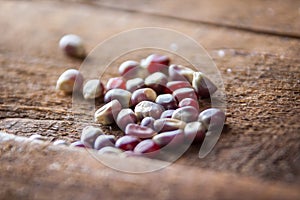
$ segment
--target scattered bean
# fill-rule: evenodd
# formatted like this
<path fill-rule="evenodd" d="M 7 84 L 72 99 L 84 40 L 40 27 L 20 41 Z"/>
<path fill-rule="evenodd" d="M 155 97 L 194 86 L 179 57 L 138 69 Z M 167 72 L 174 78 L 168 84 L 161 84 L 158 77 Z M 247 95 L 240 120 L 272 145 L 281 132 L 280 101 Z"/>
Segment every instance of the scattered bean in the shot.
<path fill-rule="evenodd" d="M 104 134 L 101 129 L 96 127 L 90 126 L 86 126 L 82 131 L 81 137 L 80 140 L 85 146 L 89 148 L 93 148 L 94 144 L 95 141 L 97 137 Z"/>
<path fill-rule="evenodd" d="M 138 137 L 130 135 L 126 135 L 121 137 L 116 141 L 115 146 L 116 147 L 126 151 L 131 150 L 133 150 L 136 146 L 141 141 Z"/>
<path fill-rule="evenodd" d="M 145 80 L 145 85 L 153 89 L 159 94 L 166 91 L 167 89 L 166 85 L 168 81 L 168 77 L 164 74 L 160 72 L 156 72 L 148 76 Z"/>
<path fill-rule="evenodd" d="M 175 110 L 166 110 L 161 114 L 160 118 L 171 118 L 173 113 L 174 113 Z"/>
<path fill-rule="evenodd" d="M 170 58 L 166 56 L 162 55 L 154 54 L 150 55 L 140 64 L 144 67 L 148 69 L 149 73 L 161 72 L 165 74 L 168 74 L 168 66 L 170 62 Z"/>
<path fill-rule="evenodd" d="M 121 130 L 125 131 L 126 126 L 131 123 L 137 123 L 137 117 L 133 111 L 131 109 L 127 108 L 128 109 L 122 109 L 119 113 L 117 117 L 116 123 Z"/>
<path fill-rule="evenodd" d="M 167 88 L 173 92 L 174 91 L 181 88 L 192 88 L 192 85 L 187 81 L 171 81 L 169 82 L 168 82 L 166 86 L 167 86 Z"/>
<path fill-rule="evenodd" d="M 123 77 L 127 80 L 135 78 L 142 78 L 142 79 L 146 78 L 149 74 L 148 70 L 146 68 L 139 66 L 135 66 L 137 67 L 134 67 L 126 71 L 127 72 L 122 75 L 122 77 Z"/>
<path fill-rule="evenodd" d="M 78 147 L 85 148 L 85 146 L 81 141 L 77 141 L 72 143 L 71 142 L 70 147 Z"/>
<path fill-rule="evenodd" d="M 138 89 L 133 92 L 131 96 L 131 104 L 134 106 L 141 102 L 142 101 L 155 101 L 155 100 L 157 96 L 156 92 L 153 89 L 149 88 L 140 88 L 142 89 Z"/>
<path fill-rule="evenodd" d="M 182 101 L 184 98 L 191 98 L 197 101 L 197 96 L 194 90 L 195 89 L 189 88 L 180 88 L 182 89 L 178 89 L 173 92 L 173 95 L 174 97 L 177 101 L 178 102 Z"/>
<path fill-rule="evenodd" d="M 76 92 L 80 92 L 82 89 L 82 87 L 84 79 L 82 75 L 78 70 L 74 69 L 68 69 L 62 74 L 61 75 L 57 81 L 56 88 L 58 90 L 63 92 L 67 94 L 69 93 Z"/>
<path fill-rule="evenodd" d="M 131 123 L 133 124 L 129 124 L 126 126 L 125 133 L 127 135 L 132 135 L 137 137 L 141 139 L 150 138 L 157 134 L 154 130 L 148 127 L 139 125 L 137 124 L 135 124 Z"/>
<path fill-rule="evenodd" d="M 161 114 L 164 110 L 164 108 L 160 105 L 150 101 L 142 101 L 135 106 L 134 111 L 137 116 L 139 120 L 141 120 L 145 117 L 154 117 L 152 118 L 156 119 L 160 118 Z"/>
<path fill-rule="evenodd" d="M 87 81 L 83 88 L 83 95 L 85 99 L 94 99 L 103 96 L 104 92 L 104 87 L 100 80 L 95 79 Z"/>
<path fill-rule="evenodd" d="M 126 80 L 122 77 L 113 77 L 115 78 L 110 78 L 107 83 L 106 85 L 106 89 L 107 91 L 112 89 L 116 89 L 117 88 L 126 90 Z"/>
<path fill-rule="evenodd" d="M 98 152 L 98 154 L 112 154 L 119 155 L 124 152 L 120 149 L 115 147 L 109 146 L 108 146 L 101 148 Z"/>
<path fill-rule="evenodd" d="M 69 144 L 67 141 L 63 140 L 57 140 L 53 142 L 53 145 L 61 145 L 68 146 Z"/>
<path fill-rule="evenodd" d="M 217 88 L 215 84 L 201 72 L 194 72 L 193 75 L 192 85 L 195 90 L 197 93 L 201 98 L 207 98 L 211 95 L 216 92 Z"/>
<path fill-rule="evenodd" d="M 183 107 L 176 109 L 172 115 L 172 118 L 180 120 L 189 123 L 187 122 L 197 121 L 199 113 L 198 110 L 191 106 L 187 106 Z"/>
<path fill-rule="evenodd" d="M 131 95 L 132 95 L 129 91 L 122 89 L 121 89 L 115 88 L 117 89 L 112 89 L 107 92 L 104 97 L 104 102 L 107 103 L 113 100 L 118 100 L 120 104 L 121 104 L 123 108 L 127 108 L 131 106 Z"/>
<path fill-rule="evenodd" d="M 160 149 L 159 145 L 155 143 L 152 139 L 147 139 L 142 141 L 134 148 L 134 152 L 137 153 L 139 153 L 144 155 L 148 157 L 154 157 L 159 154 L 159 149 Z"/>
<path fill-rule="evenodd" d="M 62 37 L 59 42 L 59 47 L 63 50 L 66 55 L 73 57 L 79 58 L 83 58 L 87 55 L 86 54 L 82 39 L 78 36 L 73 34 L 69 34 Z"/>
<path fill-rule="evenodd" d="M 184 141 L 184 132 L 182 129 L 178 129 L 176 130 L 170 131 L 159 133 L 161 134 L 156 135 L 153 137 L 153 141 L 161 147 L 168 145 L 168 147 L 175 147 L 183 143 Z"/>
<path fill-rule="evenodd" d="M 122 107 L 122 106 L 118 100 L 112 100 L 112 101 L 104 105 L 95 112 L 94 118 L 95 122 L 100 123 L 104 125 L 109 125 L 114 123 L 116 118 L 117 118 L 117 114 L 121 111 Z"/>
<path fill-rule="evenodd" d="M 161 118 L 163 119 L 159 119 L 154 122 L 154 130 L 158 132 L 158 133 L 162 132 L 171 131 L 179 129 L 184 129 L 186 123 L 177 119 L 167 118 Z"/>
<path fill-rule="evenodd" d="M 145 67 L 149 68 L 152 64 L 160 64 L 168 66 L 170 62 L 170 58 L 169 57 L 165 55 L 152 54 L 150 55 L 144 60 L 141 63 L 142 66 Z"/>
<path fill-rule="evenodd" d="M 152 117 L 147 117 L 143 118 L 143 119 L 140 124 L 142 126 L 148 127 L 154 130 L 154 125 L 155 119 Z"/>
<path fill-rule="evenodd" d="M 170 65 L 169 70 L 169 75 L 171 80 L 174 81 L 187 81 L 191 83 L 193 79 L 193 74 L 195 71 L 191 69 L 181 65 Z"/>
<path fill-rule="evenodd" d="M 174 97 L 170 94 L 161 94 L 159 95 L 158 95 L 155 101 L 158 104 L 162 106 L 166 109 L 176 109 L 178 106 L 176 101 Z"/>
<path fill-rule="evenodd" d="M 207 129 L 211 129 L 210 130 L 223 128 L 225 121 L 225 114 L 222 110 L 215 108 L 210 108 L 203 111 L 199 114 L 198 121 L 203 123 L 203 124 Z"/>
<path fill-rule="evenodd" d="M 47 137 L 37 134 L 33 134 L 35 135 L 31 135 L 29 138 L 29 139 L 34 140 L 47 141 L 48 140 Z"/>
<path fill-rule="evenodd" d="M 199 110 L 199 105 L 198 101 L 194 100 L 196 99 L 190 98 L 185 98 L 181 100 L 178 105 L 180 107 L 190 106 L 194 107 L 198 112 Z"/>
<path fill-rule="evenodd" d="M 77 92 L 83 92 L 84 99 L 93 99 L 103 96 L 105 104 L 96 111 L 94 116 L 95 122 L 105 125 L 116 123 L 125 135 L 116 140 L 115 136 L 111 135 L 104 135 L 101 129 L 95 127 L 89 126 L 83 129 L 81 136 L 81 140 L 73 143 L 69 146 L 75 146 L 92 148 L 97 149 L 100 154 L 107 153 L 121 154 L 125 156 L 144 156 L 153 157 L 159 154 L 163 147 L 179 148 L 183 146 L 184 142 L 202 142 L 205 136 L 208 136 L 212 129 L 222 128 L 225 120 L 225 113 L 219 109 L 213 108 L 205 110 L 199 114 L 199 98 L 206 98 L 213 94 L 217 89 L 214 83 L 207 78 L 203 73 L 195 71 L 187 67 L 180 65 L 169 65 L 170 61 L 169 57 L 156 54 L 150 55 L 140 63 L 130 60 L 124 62 L 120 65 L 118 70 L 121 77 L 110 78 L 107 83 L 105 88 L 101 81 L 96 79 L 87 81 L 83 88 L 83 77 L 78 70 L 72 69 L 66 71 L 58 79 L 56 88 L 66 93 Z M 67 144 L 64 140 L 58 140 L 53 143 L 54 145 Z M 38 139 L 43 136 L 34 136 Z M 106 92 L 104 96 L 104 89 Z"/>
<path fill-rule="evenodd" d="M 126 86 L 126 90 L 131 91 L 129 92 L 133 92 L 138 89 L 143 88 L 145 86 L 144 81 L 142 78 L 136 78 L 128 80 L 127 79 Z"/>
<path fill-rule="evenodd" d="M 198 143 L 203 141 L 206 131 L 206 127 L 202 124 L 204 123 L 198 122 L 191 122 L 186 124 L 184 131 L 186 141 L 189 143 L 193 142 L 193 141 Z"/>
<path fill-rule="evenodd" d="M 130 60 L 123 62 L 119 67 L 119 73 L 121 76 L 125 76 L 127 75 L 128 77 L 128 73 L 131 73 L 129 72 L 134 70 L 132 69 L 139 67 L 139 63 L 135 61 L 131 60 Z"/>
<path fill-rule="evenodd" d="M 94 143 L 94 149 L 99 150 L 102 148 L 109 146 L 114 146 L 115 144 L 116 139 L 114 135 L 99 135 L 96 139 Z"/>

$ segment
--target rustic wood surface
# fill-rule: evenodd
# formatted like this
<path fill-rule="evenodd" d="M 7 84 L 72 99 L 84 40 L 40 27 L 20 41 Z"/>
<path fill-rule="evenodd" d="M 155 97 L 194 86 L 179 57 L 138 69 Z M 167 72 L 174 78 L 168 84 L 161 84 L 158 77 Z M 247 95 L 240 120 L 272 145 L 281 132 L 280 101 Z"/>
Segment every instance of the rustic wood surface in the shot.
<path fill-rule="evenodd" d="M 258 182 L 252 178 L 248 178 L 196 168 L 176 165 L 155 172 L 139 174 L 125 173 L 115 171 L 101 164 L 96 158 L 101 158 L 96 154 L 90 154 L 85 150 L 54 146 L 47 143 L 38 144 L 16 136 L 3 136 L 0 132 L 1 137 L 0 144 L 0 161 L 5 163 L 5 169 L 1 168 L 0 172 L 1 178 L 0 187 L 1 185 L 0 195 L 1 199 L 111 199 L 240 199 L 242 194 L 244 199 L 297 199 L 300 193 L 296 187 L 277 183 L 270 184 Z M 112 156 L 101 156 L 112 162 L 120 162 L 120 165 L 132 165 L 138 167 L 150 165 L 155 165 L 157 161 L 150 161 L 146 159 L 138 160 L 133 158 L 130 160 Z"/>
<path fill-rule="evenodd" d="M 204 1 L 187 0 L 182 3 L 176 3 L 172 0 L 161 1 L 155 0 L 150 2 L 146 0 L 135 0 L 130 3 L 126 3 L 125 1 L 117 0 L 107 1 L 98 0 L 89 2 L 92 4 L 138 12 L 144 12 L 162 16 L 166 16 L 182 20 L 201 22 L 207 24 L 247 30 L 260 33 L 269 33 L 284 36 L 300 38 L 300 20 L 299 9 L 300 3 L 296 0 L 281 1 L 279 0 L 268 0 L 264 1 L 256 0 L 250 2 L 244 1 L 228 0 L 224 1 L 220 0 Z"/>
<path fill-rule="evenodd" d="M 0 1 L 0 64 L 1 68 L 0 101 L 0 130 L 19 136 L 29 136 L 35 134 L 46 135 L 50 140 L 63 139 L 72 142 L 79 138 L 81 129 L 91 122 L 90 116 L 84 116 L 80 121 L 72 114 L 72 97 L 59 95 L 55 91 L 55 84 L 59 75 L 68 68 L 78 68 L 82 62 L 65 57 L 57 47 L 58 40 L 64 33 L 76 33 L 84 38 L 87 50 L 91 50 L 99 43 L 107 38 L 124 30 L 149 26 L 164 27 L 174 29 L 190 36 L 205 47 L 213 58 L 222 74 L 227 96 L 227 119 L 226 126 L 219 141 L 211 153 L 203 159 L 198 158 L 199 147 L 193 146 L 173 165 L 160 172 L 134 177 L 114 171 L 87 157 L 84 152 L 79 152 L 63 148 L 33 146 L 17 141 L 4 141 L 0 144 L 1 174 L 1 199 L 17 199 L 21 196 L 28 199 L 48 199 L 48 187 L 60 186 L 52 197 L 61 197 L 69 199 L 76 197 L 94 198 L 100 194 L 102 198 L 111 196 L 116 198 L 128 193 L 130 200 L 154 195 L 163 199 L 175 199 L 172 197 L 186 197 L 198 199 L 199 188 L 207 188 L 203 197 L 215 199 L 226 198 L 239 198 L 240 195 L 264 199 L 285 198 L 296 199 L 300 197 L 297 189 L 300 183 L 300 113 L 300 70 L 299 55 L 300 51 L 299 6 L 297 1 L 286 2 L 284 5 L 278 1 L 271 5 L 268 1 L 253 1 L 249 7 L 238 1 L 213 1 L 203 4 L 196 1 L 184 5 L 179 2 L 159 4 L 157 0 L 147 4 L 133 2 L 131 7 L 119 1 L 66 1 L 62 2 L 56 1 Z M 74 165 L 74 169 L 52 171 L 47 168 L 55 159 L 62 165 Z M 167 179 L 160 181 L 162 186 L 151 184 L 165 175 Z M 89 173 L 98 169 L 106 171 L 93 176 Z M 167 188 L 164 194 L 156 193 L 159 188 Z M 199 6 L 199 11 L 189 8 L 194 3 Z M 207 7 L 214 12 L 199 12 Z M 183 171 L 189 174 L 190 179 L 179 173 Z M 217 54 L 220 50 L 226 54 L 222 58 Z M 171 12 L 181 7 L 183 12 Z M 75 172 L 76 177 L 66 179 Z M 273 12 L 274 17 L 270 17 L 268 12 Z M 109 77 L 116 74 L 111 73 L 104 76 Z M 109 181 L 116 181 L 113 187 Z M 248 13 L 256 13 L 254 18 Z M 132 161 L 135 165 L 140 161 Z M 144 164 L 151 161 L 143 160 Z"/>

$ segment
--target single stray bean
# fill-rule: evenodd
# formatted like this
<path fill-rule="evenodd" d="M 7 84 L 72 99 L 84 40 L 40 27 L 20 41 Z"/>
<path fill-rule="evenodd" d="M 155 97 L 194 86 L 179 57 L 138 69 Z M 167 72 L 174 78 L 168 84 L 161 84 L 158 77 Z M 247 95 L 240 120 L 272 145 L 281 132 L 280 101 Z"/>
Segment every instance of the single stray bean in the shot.
<path fill-rule="evenodd" d="M 67 34 L 69 35 L 65 35 L 60 39 L 59 43 L 59 47 L 63 50 L 65 54 L 71 57 L 81 58 L 81 59 L 85 57 L 86 55 L 86 54 L 82 39 L 77 35 L 71 34 Z"/>

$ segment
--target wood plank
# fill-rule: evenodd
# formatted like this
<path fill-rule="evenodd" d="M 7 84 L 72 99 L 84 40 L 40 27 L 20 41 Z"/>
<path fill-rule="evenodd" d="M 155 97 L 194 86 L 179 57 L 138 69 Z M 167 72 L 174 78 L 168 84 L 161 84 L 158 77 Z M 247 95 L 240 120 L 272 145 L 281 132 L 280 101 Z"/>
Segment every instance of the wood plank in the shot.
<path fill-rule="evenodd" d="M 201 1 L 197 0 L 185 0 L 184 2 L 179 0 L 168 0 L 164 1 L 154 0 L 150 1 L 144 0 L 136 0 L 128 2 L 120 0 L 107 1 L 103 0 L 93 0 L 94 4 L 113 8 L 122 9 L 138 12 L 144 12 L 164 16 L 169 16 L 178 19 L 197 21 L 202 23 L 247 30 L 256 32 L 267 33 L 285 36 L 300 37 L 300 17 L 299 12 L 300 5 L 299 1 L 295 0 L 282 1 L 278 0 L 273 1 L 269 0 L 266 1 L 254 0 L 255 1 L 223 0 Z"/>
<path fill-rule="evenodd" d="M 171 28 L 178 30 L 194 38 L 206 47 L 213 56 L 222 74 L 226 88 L 228 101 L 227 126 L 219 142 L 211 154 L 203 160 L 198 159 L 197 155 L 198 147 L 193 147 L 177 162 L 184 165 L 210 169 L 218 171 L 235 173 L 241 175 L 253 176 L 267 180 L 283 181 L 294 185 L 300 184 L 299 127 L 299 87 L 300 71 L 299 61 L 300 43 L 299 39 L 264 35 L 212 26 L 165 17 L 78 4 L 71 4 L 55 2 L 26 2 L 7 1 L 1 2 L 0 13 L 0 32 L 2 36 L 0 43 L 0 51 L 1 79 L 5 84 L 0 84 L 0 129 L 15 134 L 28 136 L 35 133 L 40 133 L 44 135 L 73 141 L 79 137 L 80 131 L 85 124 L 89 122 L 90 116 L 83 116 L 81 124 L 72 117 L 71 108 L 71 98 L 57 95 L 55 91 L 55 83 L 57 78 L 65 69 L 79 66 L 81 61 L 68 59 L 62 55 L 57 46 L 57 42 L 63 34 L 72 32 L 80 35 L 85 39 L 88 51 L 111 35 L 127 29 L 148 26 L 157 26 Z M 59 125 L 58 129 L 49 132 L 50 124 Z M 217 56 L 220 49 L 225 53 L 224 57 Z"/>
<path fill-rule="evenodd" d="M 159 171 L 140 174 L 124 173 L 116 171 L 105 166 L 95 159 L 101 156 L 86 151 L 49 145 L 48 143 L 33 143 L 27 139 L 20 138 L 19 136 L 7 136 L 7 134 L 0 133 L 0 174 L 1 178 L 0 185 L 0 199 L 21 199 L 101 199 L 187 199 L 239 199 L 242 194 L 244 199 L 298 199 L 300 194 L 299 190 L 295 187 L 291 187 L 284 184 L 272 184 L 247 177 L 237 177 L 233 175 L 224 173 L 213 173 L 209 171 L 185 166 L 174 165 Z M 155 165 L 158 161 L 139 158 L 134 159 L 118 158 L 114 156 L 108 156 L 102 155 L 103 159 L 108 159 L 112 162 L 118 162 L 122 165 L 130 165 L 138 167 Z"/>
<path fill-rule="evenodd" d="M 208 50 L 221 49 L 231 49 L 242 50 L 255 53 L 256 52 L 272 54 L 285 57 L 298 58 L 300 50 L 299 40 L 295 39 L 266 35 L 257 34 L 245 31 L 228 29 L 223 27 L 216 27 L 194 22 L 182 21 L 175 19 L 143 13 L 136 13 L 125 11 L 91 6 L 83 4 L 76 4 L 53 2 L 23 2 L 5 1 L 1 3 L 1 8 L 0 18 L 2 27 L 0 31 L 2 38 L 0 41 L 0 50 L 2 54 L 12 52 L 21 58 L 25 56 L 34 57 L 38 55 L 39 59 L 44 58 L 51 58 L 55 57 L 55 61 L 60 65 L 74 65 L 76 62 L 66 58 L 62 55 L 57 46 L 57 42 L 62 35 L 66 33 L 75 33 L 80 34 L 85 41 L 88 51 L 92 49 L 101 42 L 115 34 L 131 29 L 145 27 L 160 27 L 173 29 L 193 38 Z M 18 46 L 15 42 L 16 33 L 18 33 Z M 44 26 L 46 21 L 49 26 Z M 34 27 L 29 25 L 34 23 Z M 81 12 L 77 12 L 78 8 Z M 52 62 L 48 60 L 44 62 Z"/>

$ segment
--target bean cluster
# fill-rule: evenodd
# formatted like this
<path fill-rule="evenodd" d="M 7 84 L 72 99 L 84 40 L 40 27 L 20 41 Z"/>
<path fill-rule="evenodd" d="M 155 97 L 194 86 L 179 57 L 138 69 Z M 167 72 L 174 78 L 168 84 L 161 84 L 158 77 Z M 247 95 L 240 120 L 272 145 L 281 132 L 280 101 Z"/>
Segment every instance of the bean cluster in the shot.
<path fill-rule="evenodd" d="M 165 147 L 172 148 L 176 148 L 183 144 L 195 142 L 201 143 L 203 140 L 209 127 L 211 128 L 223 126 L 225 118 L 224 112 L 216 108 L 210 108 L 200 112 L 199 100 L 209 98 L 217 89 L 214 83 L 203 73 L 181 65 L 170 64 L 170 58 L 163 55 L 153 54 L 139 62 L 131 60 L 123 62 L 119 67 L 119 77 L 110 78 L 105 85 L 99 80 L 89 80 L 83 85 L 84 80 L 79 71 L 72 69 L 63 73 L 57 82 L 57 89 L 68 93 L 74 91 L 82 91 L 84 99 L 94 99 L 98 97 L 102 97 L 105 104 L 94 113 L 94 122 L 104 125 L 109 125 L 116 124 L 125 135 L 118 138 L 112 135 L 105 135 L 100 128 L 89 126 L 83 129 L 80 141 L 70 144 L 74 146 L 93 148 L 102 153 L 120 153 L 125 152 L 126 155 L 143 155 L 151 157 L 158 155 L 161 149 Z"/>

